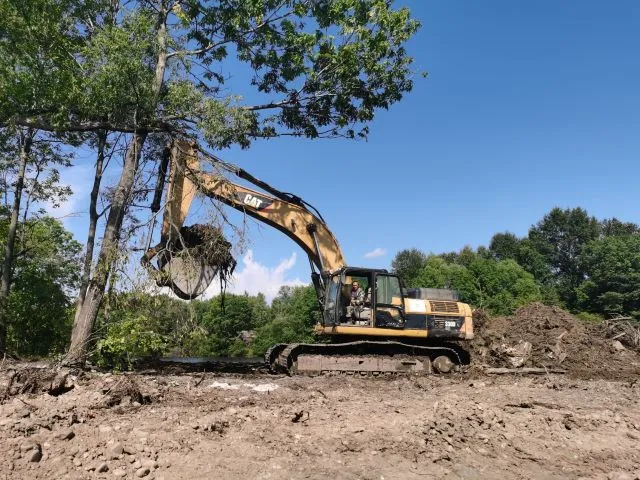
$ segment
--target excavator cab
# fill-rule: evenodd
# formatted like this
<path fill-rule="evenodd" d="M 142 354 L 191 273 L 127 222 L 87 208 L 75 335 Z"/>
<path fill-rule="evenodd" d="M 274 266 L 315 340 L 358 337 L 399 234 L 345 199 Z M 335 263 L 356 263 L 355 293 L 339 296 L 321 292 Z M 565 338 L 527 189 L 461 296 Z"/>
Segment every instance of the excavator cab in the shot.
<path fill-rule="evenodd" d="M 404 291 L 399 277 L 384 270 L 377 270 L 361 268 L 346 267 L 330 276 L 326 284 L 323 308 L 323 326 L 350 326 L 388 328 L 403 328 L 405 324 L 404 299 Z M 351 305 L 351 291 L 356 281 L 364 292 L 364 302 L 357 305 Z"/>

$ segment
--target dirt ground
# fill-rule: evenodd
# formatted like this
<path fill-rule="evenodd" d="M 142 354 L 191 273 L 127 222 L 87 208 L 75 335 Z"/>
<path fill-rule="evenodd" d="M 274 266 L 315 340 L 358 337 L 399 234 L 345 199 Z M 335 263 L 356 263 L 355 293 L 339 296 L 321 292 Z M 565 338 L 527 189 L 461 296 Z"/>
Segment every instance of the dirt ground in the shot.
<path fill-rule="evenodd" d="M 0 407 L 0 478 L 23 479 L 108 479 L 115 478 L 178 479 L 342 479 L 507 478 L 540 479 L 560 478 L 627 479 L 640 478 L 640 381 L 583 380 L 564 375 L 520 376 L 484 376 L 455 374 L 447 377 L 364 378 L 347 376 L 295 377 L 256 375 L 189 374 L 181 375 L 103 374 L 94 372 L 54 382 L 52 393 L 38 391 L 5 397 Z"/>

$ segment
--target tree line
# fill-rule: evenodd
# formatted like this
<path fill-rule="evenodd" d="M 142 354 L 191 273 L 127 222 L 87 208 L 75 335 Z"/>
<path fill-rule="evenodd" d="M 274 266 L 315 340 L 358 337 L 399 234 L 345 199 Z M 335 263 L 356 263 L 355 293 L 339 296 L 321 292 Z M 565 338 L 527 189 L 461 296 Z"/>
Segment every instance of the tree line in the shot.
<path fill-rule="evenodd" d="M 24 326 L 11 303 L 24 272 L 21 232 L 43 215 L 32 207 L 56 205 L 70 191 L 60 184 L 59 166 L 68 166 L 78 151 L 91 151 L 94 159 L 90 198 L 81 211 L 88 212 L 89 223 L 82 259 L 74 267 L 78 279 L 74 292 L 71 339 L 64 363 L 82 366 L 93 344 L 91 340 L 109 292 L 118 291 L 132 247 L 138 252 L 150 243 L 162 203 L 156 192 L 161 192 L 166 148 L 173 138 L 195 139 L 204 147 L 217 150 L 237 145 L 247 149 L 255 140 L 283 137 L 364 139 L 377 112 L 393 105 L 412 89 L 415 72 L 405 46 L 421 26 L 407 8 L 395 8 L 389 0 L 225 0 L 204 2 L 189 0 L 4 0 L 0 2 L 0 168 L 6 234 L 3 238 L 0 284 L 0 357 L 7 352 L 8 341 Z M 69 298 L 68 287 L 58 281 L 58 288 Z M 210 220 L 224 224 L 224 214 Z M 116 178 L 112 185 L 105 184 L 105 178 Z"/>
<path fill-rule="evenodd" d="M 400 275 L 407 286 L 418 287 L 451 288 L 459 291 L 462 300 L 495 314 L 511 314 L 518 307 L 533 301 L 559 305 L 586 318 L 606 318 L 618 316 L 630 316 L 640 320 L 640 228 L 637 224 L 621 221 L 615 218 L 598 220 L 582 208 L 553 208 L 522 237 L 508 232 L 494 234 L 488 246 L 474 248 L 466 247 L 458 252 L 439 254 L 427 254 L 418 248 L 406 249 L 398 252 L 392 262 L 392 269 Z"/>

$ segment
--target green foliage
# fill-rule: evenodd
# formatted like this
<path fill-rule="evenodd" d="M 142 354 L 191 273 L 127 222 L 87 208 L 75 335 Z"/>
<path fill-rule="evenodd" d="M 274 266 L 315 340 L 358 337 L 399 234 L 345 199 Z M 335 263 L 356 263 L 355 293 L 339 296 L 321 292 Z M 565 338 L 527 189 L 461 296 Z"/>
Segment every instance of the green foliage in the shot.
<path fill-rule="evenodd" d="M 9 0 L 0 3 L 0 89 L 4 94 L 0 102 L 0 122 L 18 117 L 38 117 L 60 129 L 73 129 L 87 123 L 108 122 L 114 130 L 129 130 L 135 125 L 168 131 L 198 128 L 200 135 L 216 148 L 237 144 L 247 146 L 251 140 L 284 134 L 310 137 L 367 136 L 366 123 L 372 120 L 377 109 L 387 109 L 412 88 L 412 61 L 404 46 L 420 27 L 407 8 L 393 9 L 388 0 L 344 0 L 313 2 L 305 0 L 251 0 L 215 2 L 168 2 L 160 0 L 122 4 L 103 0 L 93 2 L 40 0 L 26 2 Z M 242 79 L 265 102 L 250 105 L 235 93 L 224 96 L 230 54 L 250 69 L 250 77 Z M 160 59 L 166 52 L 166 73 Z"/>
<path fill-rule="evenodd" d="M 71 0 L 2 0 L 0 4 L 0 94 L 0 121 L 29 112 L 38 113 L 49 112 L 53 123 L 71 112 L 68 108 L 78 93 L 78 85 L 81 78 L 81 72 L 74 54 L 77 50 L 78 41 L 77 19 L 70 15 L 78 2 Z"/>
<path fill-rule="evenodd" d="M 78 284 L 80 244 L 74 240 L 69 232 L 64 229 L 60 222 L 50 217 L 29 220 L 20 225 L 14 270 L 14 279 L 8 302 L 8 346 L 10 351 L 22 356 L 42 356 L 62 352 L 69 340 L 72 317 L 70 310 L 72 305 L 71 297 Z M 4 240 L 6 233 L 7 217 L 0 217 L 0 245 Z"/>
<path fill-rule="evenodd" d="M 163 352 L 167 344 L 167 338 L 154 330 L 151 324 L 155 323 L 145 316 L 128 311 L 121 319 L 108 325 L 106 335 L 97 342 L 97 362 L 98 366 L 113 368 L 119 370 L 126 370 L 130 368 L 135 358 L 157 356 Z"/>
<path fill-rule="evenodd" d="M 586 322 L 597 323 L 598 323 L 602 322 L 603 318 L 603 316 L 599 314 L 595 313 L 585 312 L 576 312 L 575 316 Z"/>
<path fill-rule="evenodd" d="M 412 278 L 411 283 L 416 286 L 458 289 L 461 293 L 462 299 L 477 307 L 481 306 L 495 313 L 509 313 L 519 306 L 531 301 L 540 300 L 549 305 L 561 305 L 591 320 L 613 315 L 640 315 L 640 260 L 640 229 L 638 225 L 613 218 L 599 221 L 580 208 L 566 209 L 554 208 L 530 229 L 527 237 L 521 238 L 509 232 L 494 234 L 488 248 L 480 246 L 476 252 L 466 246 L 462 251 L 427 256 L 418 249 L 402 250 L 397 254 L 391 267 L 402 277 Z"/>
<path fill-rule="evenodd" d="M 587 278 L 576 290 L 579 306 L 590 312 L 604 313 L 608 316 L 630 314 L 640 319 L 640 234 L 633 235 L 604 237 L 592 242 L 586 247 L 581 259 L 581 267 L 585 271 Z"/>
<path fill-rule="evenodd" d="M 391 266 L 393 272 L 400 276 L 406 286 L 411 287 L 417 286 L 416 282 L 421 270 L 424 268 L 427 257 L 425 253 L 416 248 L 412 248 L 399 251 L 392 261 Z"/>
<path fill-rule="evenodd" d="M 248 295 L 234 295 L 228 294 L 223 297 L 215 297 L 209 300 L 194 303 L 195 313 L 199 321 L 199 327 L 205 335 L 201 335 L 201 343 L 194 343 L 193 338 L 190 346 L 193 350 L 185 350 L 186 355 L 205 356 L 227 356 L 242 355 L 246 353 L 237 342 L 242 331 L 252 330 L 255 326 L 253 313 L 255 302 L 250 301 Z"/>
<path fill-rule="evenodd" d="M 96 346 L 94 360 L 101 366 L 124 369 L 129 368 L 133 358 L 162 354 L 203 357 L 261 355 L 274 343 L 293 341 L 313 341 L 313 326 L 319 318 L 320 309 L 312 286 L 283 287 L 270 307 L 262 294 L 256 296 L 227 294 L 224 298 L 218 297 L 202 301 L 183 302 L 163 295 L 150 295 L 142 293 L 117 294 L 110 300 L 106 315 L 102 313 L 99 331 L 103 334 Z"/>
<path fill-rule="evenodd" d="M 576 306 L 575 288 L 583 281 L 585 273 L 581 266 L 579 259 L 583 249 L 591 241 L 596 239 L 600 233 L 600 224 L 582 208 L 566 209 L 554 208 L 539 222 L 529 230 L 529 238 L 534 249 L 541 254 L 550 268 L 552 279 L 560 295 L 571 309 Z"/>
<path fill-rule="evenodd" d="M 451 263 L 451 257 L 446 259 L 441 256 L 432 255 L 427 258 L 425 265 L 417 278 L 417 286 L 431 288 L 451 288 L 459 292 L 461 300 L 468 303 L 477 308 L 483 308 L 494 314 L 510 314 L 517 308 L 528 303 L 541 299 L 541 292 L 532 275 L 528 273 L 513 260 L 498 261 L 493 259 L 481 257 L 467 249 L 456 257 L 462 258 L 466 266 L 459 263 Z"/>
<path fill-rule="evenodd" d="M 498 260 L 517 259 L 520 253 L 521 243 L 522 242 L 515 234 L 508 232 L 494 234 L 489 245 L 489 251 L 492 256 Z"/>
<path fill-rule="evenodd" d="M 284 286 L 280 291 L 278 296 L 274 299 L 271 307 L 273 319 L 268 323 L 259 328 L 256 333 L 256 338 L 253 345 L 253 354 L 262 355 L 272 345 L 276 343 L 299 342 L 313 342 L 313 327 L 320 317 L 320 309 L 313 286 L 290 287 Z"/>

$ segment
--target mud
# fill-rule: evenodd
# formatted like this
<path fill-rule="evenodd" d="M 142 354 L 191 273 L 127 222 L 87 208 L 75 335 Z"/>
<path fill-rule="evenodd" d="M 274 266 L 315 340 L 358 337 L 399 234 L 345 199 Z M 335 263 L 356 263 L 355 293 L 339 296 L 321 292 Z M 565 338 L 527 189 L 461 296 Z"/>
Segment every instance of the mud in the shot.
<path fill-rule="evenodd" d="M 560 375 L 471 378 L 467 375 L 395 378 L 250 376 L 205 374 L 159 375 L 85 373 L 67 378 L 75 387 L 55 397 L 42 388 L 5 398 L 0 408 L 0 478 L 23 479 L 113 479 L 117 478 L 178 479 L 321 479 L 528 478 L 539 479 L 627 479 L 640 478 L 640 383 L 633 381 L 582 380 Z"/>

